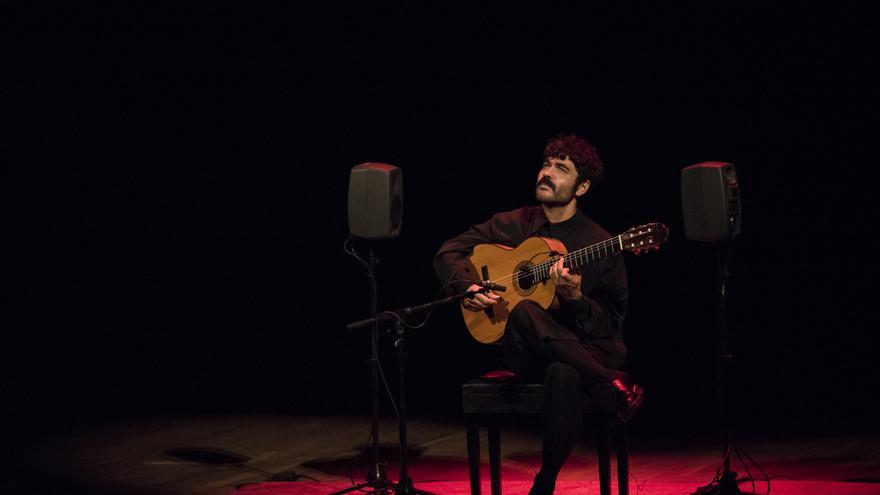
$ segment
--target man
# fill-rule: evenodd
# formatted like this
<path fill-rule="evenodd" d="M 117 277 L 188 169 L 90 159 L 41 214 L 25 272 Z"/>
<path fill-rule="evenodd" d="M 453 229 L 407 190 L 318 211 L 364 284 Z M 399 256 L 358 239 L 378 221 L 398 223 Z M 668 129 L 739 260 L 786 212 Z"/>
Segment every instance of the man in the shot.
<path fill-rule="evenodd" d="M 550 269 L 550 276 L 556 287 L 556 300 L 548 311 L 532 301 L 523 301 L 510 312 L 503 339 L 506 357 L 513 372 L 522 378 L 543 379 L 548 393 L 541 467 L 529 495 L 552 494 L 559 471 L 582 432 L 582 409 L 584 393 L 616 413 L 622 421 L 627 421 L 642 403 L 644 394 L 639 386 L 628 383 L 626 375 L 618 370 L 624 363 L 626 352 L 622 332 L 628 297 L 626 272 L 622 256 L 618 254 L 592 262 L 573 272 L 564 266 L 561 258 Z M 549 237 L 561 241 L 570 252 L 609 238 L 609 234 L 579 210 L 577 201 L 602 179 L 604 166 L 593 146 L 580 137 L 569 135 L 551 139 L 544 149 L 544 162 L 537 175 L 535 194 L 538 205 L 500 213 L 443 244 L 435 257 L 434 266 L 443 285 L 458 280 L 458 290 L 477 290 L 480 280 L 467 260 L 475 245 L 489 243 L 515 247 L 531 236 Z M 482 311 L 497 303 L 503 296 L 490 291 L 462 301 L 463 306 L 469 311 Z"/>

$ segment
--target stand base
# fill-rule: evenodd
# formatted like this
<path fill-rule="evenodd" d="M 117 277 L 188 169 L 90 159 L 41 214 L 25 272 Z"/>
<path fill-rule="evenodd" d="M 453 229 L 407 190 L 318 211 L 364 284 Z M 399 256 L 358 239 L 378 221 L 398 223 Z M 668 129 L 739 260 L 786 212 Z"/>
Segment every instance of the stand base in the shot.
<path fill-rule="evenodd" d="M 365 488 L 373 488 L 369 493 L 376 494 L 386 494 L 391 487 L 388 485 L 377 485 L 367 482 L 363 482 L 356 485 L 334 492 L 329 495 L 339 495 L 354 491 L 359 491 Z"/>
<path fill-rule="evenodd" d="M 384 494 L 389 493 L 389 490 L 395 488 L 395 484 L 388 480 L 383 464 L 372 465 L 367 474 L 366 481 L 329 494 L 330 495 L 340 495 L 357 490 L 359 491 L 364 488 L 373 488 L 369 493 L 378 494 Z"/>
<path fill-rule="evenodd" d="M 383 486 L 387 486 L 390 482 L 384 469 L 384 465 L 380 463 L 372 466 L 367 473 L 366 482 L 369 486 L 375 486 L 373 487 Z"/>
<path fill-rule="evenodd" d="M 432 493 L 414 488 L 413 484 L 411 479 L 408 478 L 400 483 L 394 483 L 389 481 L 385 481 L 378 483 L 365 482 L 334 492 L 328 495 L 339 495 L 355 491 L 360 491 L 365 488 L 373 488 L 368 492 L 372 495 L 436 495 Z"/>
<path fill-rule="evenodd" d="M 737 473 L 729 471 L 724 473 L 718 481 L 699 488 L 692 495 L 739 495 L 742 493 L 739 489 L 736 479 Z"/>
<path fill-rule="evenodd" d="M 435 495 L 432 493 L 428 492 L 414 488 L 411 479 L 407 478 L 407 479 L 401 481 L 397 486 L 394 491 L 394 495 Z"/>

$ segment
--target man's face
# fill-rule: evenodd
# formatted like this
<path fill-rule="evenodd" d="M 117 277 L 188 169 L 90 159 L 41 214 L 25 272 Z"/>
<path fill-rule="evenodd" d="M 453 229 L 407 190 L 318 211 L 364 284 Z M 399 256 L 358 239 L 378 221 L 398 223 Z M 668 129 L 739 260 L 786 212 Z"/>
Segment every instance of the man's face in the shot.
<path fill-rule="evenodd" d="M 568 204 L 577 196 L 583 195 L 589 187 L 589 182 L 577 184 L 578 173 L 573 162 L 567 156 L 563 159 L 550 157 L 545 160 L 539 172 L 536 184 L 536 200 L 544 204 L 555 206 L 560 206 Z"/>

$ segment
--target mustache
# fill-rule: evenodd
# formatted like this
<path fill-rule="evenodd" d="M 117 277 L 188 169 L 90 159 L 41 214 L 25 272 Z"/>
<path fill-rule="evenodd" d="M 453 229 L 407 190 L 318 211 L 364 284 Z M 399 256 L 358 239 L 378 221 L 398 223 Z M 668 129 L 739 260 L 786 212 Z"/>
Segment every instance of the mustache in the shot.
<path fill-rule="evenodd" d="M 538 187 L 543 184 L 548 186 L 549 187 L 554 191 L 556 190 L 556 187 L 548 176 L 544 176 L 537 182 L 536 187 Z"/>

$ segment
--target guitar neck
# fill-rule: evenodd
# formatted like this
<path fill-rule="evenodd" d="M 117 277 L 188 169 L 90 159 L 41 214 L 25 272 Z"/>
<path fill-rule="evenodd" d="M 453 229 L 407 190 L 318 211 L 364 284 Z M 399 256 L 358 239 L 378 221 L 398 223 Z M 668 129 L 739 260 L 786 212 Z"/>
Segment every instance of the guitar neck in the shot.
<path fill-rule="evenodd" d="M 564 256 L 564 266 L 571 270 L 617 253 L 621 252 L 623 244 L 621 234 L 606 240 L 598 242 L 578 250 L 569 253 Z M 539 279 L 544 280 L 549 279 L 549 269 L 552 263 L 539 267 L 537 272 Z"/>

